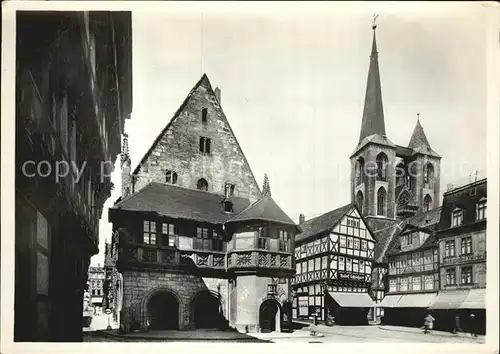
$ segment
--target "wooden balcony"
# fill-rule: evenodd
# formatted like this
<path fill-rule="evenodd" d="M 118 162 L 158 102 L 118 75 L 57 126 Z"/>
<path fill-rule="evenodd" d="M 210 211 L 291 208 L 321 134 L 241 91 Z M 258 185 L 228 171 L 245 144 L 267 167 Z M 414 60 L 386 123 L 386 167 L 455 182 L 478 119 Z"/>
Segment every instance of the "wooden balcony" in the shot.
<path fill-rule="evenodd" d="M 442 264 L 444 266 L 456 265 L 469 263 L 482 262 L 486 261 L 486 252 L 481 252 L 483 253 L 478 253 L 463 255 L 461 255 L 453 257 L 444 258 Z"/>
<path fill-rule="evenodd" d="M 248 268 L 282 269 L 289 271 L 294 271 L 292 261 L 292 255 L 288 253 L 284 253 L 272 252 L 264 250 L 252 250 L 248 251 L 242 251 L 232 252 L 228 254 L 228 269 L 234 270 Z"/>
<path fill-rule="evenodd" d="M 123 266 L 132 266 L 149 268 L 152 267 L 156 268 L 187 269 L 199 268 L 225 270 L 225 252 L 197 250 L 181 250 L 175 247 L 170 247 L 143 244 L 139 245 L 128 245 L 121 250 L 119 254 L 119 263 Z"/>

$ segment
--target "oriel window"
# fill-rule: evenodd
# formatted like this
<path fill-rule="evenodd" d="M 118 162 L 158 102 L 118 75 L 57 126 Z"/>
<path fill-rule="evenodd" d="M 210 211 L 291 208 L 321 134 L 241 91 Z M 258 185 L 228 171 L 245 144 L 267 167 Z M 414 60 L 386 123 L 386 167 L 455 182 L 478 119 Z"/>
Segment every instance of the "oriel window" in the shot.
<path fill-rule="evenodd" d="M 156 222 L 152 221 L 144 221 L 143 238 L 144 243 L 147 244 L 156 244 Z"/>

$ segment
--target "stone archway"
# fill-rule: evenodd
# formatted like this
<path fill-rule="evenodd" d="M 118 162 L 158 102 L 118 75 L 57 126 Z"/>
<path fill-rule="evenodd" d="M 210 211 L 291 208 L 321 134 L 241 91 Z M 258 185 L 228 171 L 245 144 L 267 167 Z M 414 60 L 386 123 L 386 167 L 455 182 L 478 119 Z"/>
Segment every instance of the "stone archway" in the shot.
<path fill-rule="evenodd" d="M 274 299 L 268 299 L 264 300 L 259 309 L 259 325 L 261 332 L 265 333 L 274 331 L 279 332 L 281 331 L 281 323 L 282 311 L 280 303 Z"/>
<path fill-rule="evenodd" d="M 142 300 L 141 312 L 142 310 L 141 323 L 143 328 L 148 327 L 153 330 L 175 330 L 182 329 L 184 326 L 183 313 L 184 303 L 177 293 L 168 288 L 156 288 L 147 293 Z"/>
<path fill-rule="evenodd" d="M 221 300 L 220 295 L 211 291 L 204 289 L 197 293 L 192 299 L 190 308 L 191 316 L 191 322 L 195 328 L 222 328 L 224 321 L 224 316 L 222 310 Z"/>

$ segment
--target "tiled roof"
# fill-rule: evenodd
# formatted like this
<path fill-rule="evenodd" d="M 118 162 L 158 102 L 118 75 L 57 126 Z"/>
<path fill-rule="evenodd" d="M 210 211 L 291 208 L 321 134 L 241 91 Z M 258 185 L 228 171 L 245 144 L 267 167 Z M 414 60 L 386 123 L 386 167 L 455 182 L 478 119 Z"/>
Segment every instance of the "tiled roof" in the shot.
<path fill-rule="evenodd" d="M 267 195 L 260 199 L 249 206 L 241 212 L 226 222 L 229 223 L 256 220 L 268 221 L 273 222 L 289 225 L 297 225 L 289 217 L 276 203 L 271 196 Z"/>
<path fill-rule="evenodd" d="M 353 208 L 355 204 L 351 203 L 336 209 L 314 218 L 306 221 L 298 226 L 302 229 L 302 233 L 295 235 L 295 241 L 298 242 L 302 241 L 308 238 L 323 232 L 335 226 L 345 214 Z"/>
<path fill-rule="evenodd" d="M 476 204 L 483 198 L 487 198 L 487 180 L 484 179 L 456 189 L 451 192 L 445 193 L 443 197 L 443 202 L 440 219 L 437 229 L 442 230 L 450 228 L 451 224 L 451 215 L 454 210 L 458 208 L 464 210 L 463 225 L 467 225 L 476 222 Z M 475 194 L 470 192 L 475 188 Z"/>
<path fill-rule="evenodd" d="M 400 240 L 399 235 L 407 229 L 422 229 L 426 230 L 431 233 L 431 234 L 422 245 L 414 250 L 427 247 L 436 241 L 435 236 L 433 232 L 435 229 L 440 219 L 441 207 L 437 207 L 427 212 L 423 212 L 419 213 L 412 217 L 406 219 L 400 229 L 394 233 L 388 242 L 387 249 L 386 253 L 381 255 L 381 261 L 383 261 L 383 257 L 388 255 L 392 255 L 400 252 Z"/>
<path fill-rule="evenodd" d="M 383 219 L 367 218 L 368 223 L 372 229 L 377 242 L 375 245 L 374 258 L 376 262 L 382 263 L 390 242 L 393 238 L 394 234 L 399 232 L 402 228 L 404 224 L 404 221 L 399 221 Z"/>
<path fill-rule="evenodd" d="M 362 139 L 355 149 L 353 153 L 352 152 L 351 157 L 357 153 L 359 151 L 366 145 L 370 143 L 382 145 L 394 148 L 396 148 L 396 145 L 385 136 L 384 136 L 377 134 L 373 134 Z"/>
<path fill-rule="evenodd" d="M 146 187 L 124 199 L 110 209 L 111 213 L 114 210 L 122 210 L 142 212 L 151 212 L 163 216 L 180 219 L 186 219 L 215 224 L 222 224 L 248 207 L 250 203 L 248 199 L 237 197 L 232 197 L 228 199 L 233 203 L 233 209 L 234 213 L 228 213 L 224 212 L 222 202 L 225 198 L 223 195 L 185 188 L 177 186 L 155 182 L 151 182 Z"/>

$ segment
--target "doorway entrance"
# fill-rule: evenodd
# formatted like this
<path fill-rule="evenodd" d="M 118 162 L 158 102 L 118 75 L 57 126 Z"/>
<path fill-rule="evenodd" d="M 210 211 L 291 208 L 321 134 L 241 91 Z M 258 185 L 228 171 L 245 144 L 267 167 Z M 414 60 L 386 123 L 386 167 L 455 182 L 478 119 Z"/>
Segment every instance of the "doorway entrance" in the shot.
<path fill-rule="evenodd" d="M 203 290 L 194 297 L 192 307 L 193 315 L 193 319 L 195 328 L 212 328 L 210 329 L 220 328 L 223 322 L 223 316 L 221 308 L 221 304 L 219 296 L 216 294 L 214 294 L 208 290 Z"/>
<path fill-rule="evenodd" d="M 177 330 L 179 325 L 179 305 L 177 299 L 170 292 L 162 291 L 152 296 L 147 305 L 150 325 L 150 329 L 155 330 Z"/>
<path fill-rule="evenodd" d="M 259 312 L 259 325 L 262 333 L 267 333 L 275 331 L 280 331 L 281 323 L 280 324 L 281 318 L 280 309 L 279 305 L 276 300 L 268 299 L 261 304 Z"/>

